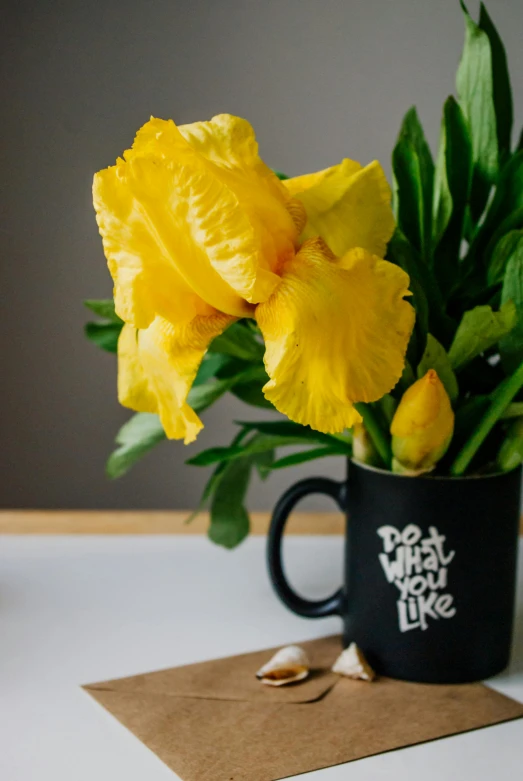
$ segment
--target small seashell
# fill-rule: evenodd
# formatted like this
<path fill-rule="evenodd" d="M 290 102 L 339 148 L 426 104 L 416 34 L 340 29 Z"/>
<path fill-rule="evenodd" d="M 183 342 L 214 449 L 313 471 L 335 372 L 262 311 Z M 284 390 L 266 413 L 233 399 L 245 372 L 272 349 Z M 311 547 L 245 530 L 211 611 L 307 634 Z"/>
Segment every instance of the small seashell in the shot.
<path fill-rule="evenodd" d="M 341 654 L 336 661 L 332 668 L 333 672 L 346 677 L 368 681 L 373 681 L 376 676 L 375 672 L 370 666 L 358 646 L 353 641 Z"/>
<path fill-rule="evenodd" d="M 304 679 L 309 675 L 310 664 L 307 656 L 304 650 L 300 646 L 292 645 L 280 649 L 255 675 L 262 683 L 273 686 L 279 686 L 299 681 Z"/>

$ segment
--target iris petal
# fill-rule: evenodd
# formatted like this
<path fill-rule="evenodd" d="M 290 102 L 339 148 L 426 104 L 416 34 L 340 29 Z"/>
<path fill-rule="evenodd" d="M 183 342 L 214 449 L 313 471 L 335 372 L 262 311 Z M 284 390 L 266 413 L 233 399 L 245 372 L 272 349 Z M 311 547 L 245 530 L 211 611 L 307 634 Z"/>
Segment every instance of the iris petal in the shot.
<path fill-rule="evenodd" d="M 118 342 L 118 401 L 124 406 L 138 412 L 145 412 L 156 413 L 158 409 L 156 398 L 141 362 L 139 350 L 138 331 L 133 325 L 124 324 Z"/>
<path fill-rule="evenodd" d="M 312 192 L 314 196 L 314 189 L 320 185 L 326 186 L 328 185 L 332 193 L 331 201 L 334 202 L 343 196 L 346 180 L 362 169 L 361 163 L 346 158 L 339 164 L 320 171 L 302 175 L 284 180 L 284 185 L 292 196 L 296 196 L 305 192 Z M 336 187 L 339 190 L 337 199 L 335 196 Z"/>
<path fill-rule="evenodd" d="M 214 116 L 210 121 L 180 126 L 179 131 L 195 151 L 202 156 L 215 175 L 235 193 L 260 237 L 263 247 L 261 267 L 277 272 L 282 261 L 292 255 L 305 220 L 304 208 L 290 197 L 287 190 L 274 173 L 263 162 L 259 156 L 258 145 L 253 128 L 247 120 L 228 114 Z M 258 301 L 268 297 L 266 290 L 257 296 Z"/>
<path fill-rule="evenodd" d="M 355 249 L 338 261 L 321 240 L 307 240 L 295 258 L 284 267 L 281 284 L 267 302 L 256 307 L 256 317 L 266 343 L 265 366 L 271 379 L 264 387 L 264 395 L 290 419 L 327 433 L 339 432 L 362 419 L 354 407 L 355 402 L 377 400 L 395 385 L 402 373 L 406 349 L 414 321 L 414 309 L 403 299 L 408 293 L 408 277 L 400 268 L 361 249 Z"/>
<path fill-rule="evenodd" d="M 131 150 L 125 153 L 126 160 L 130 160 L 138 156 L 158 156 L 165 160 L 184 160 L 186 165 L 204 165 L 208 173 L 218 180 L 235 195 L 248 218 L 257 238 L 260 251 L 257 258 L 259 272 L 249 300 L 255 302 L 266 299 L 279 281 L 272 272 L 277 271 L 282 260 L 292 254 L 306 219 L 305 211 L 302 204 L 289 196 L 287 190 L 271 170 L 263 163 L 258 153 L 258 146 L 253 128 L 246 120 L 227 114 L 221 114 L 208 121 L 178 126 L 171 120 L 166 121 L 153 118 L 140 129 Z"/>
<path fill-rule="evenodd" d="M 379 163 L 374 162 L 363 168 L 357 163 L 346 158 L 340 164 L 316 173 L 285 180 L 284 184 L 290 193 L 304 204 L 308 220 L 303 237 L 321 236 L 336 255 L 341 256 L 350 249 L 360 247 L 383 258 L 395 225 L 390 203 L 391 193 L 384 173 Z"/>
<path fill-rule="evenodd" d="M 118 168 L 114 166 L 100 172 L 95 176 L 93 194 L 98 223 L 109 267 L 114 283 L 115 309 L 123 320 L 140 328 L 146 328 L 158 313 L 169 319 L 189 320 L 197 313 L 199 303 L 193 291 L 180 274 L 169 256 L 165 251 L 123 176 L 119 175 Z"/>
<path fill-rule="evenodd" d="M 202 359 L 212 339 L 223 331 L 235 319 L 219 313 L 208 316 L 198 316 L 189 323 L 177 326 L 158 316 L 147 329 L 136 332 L 130 325 L 123 328 L 122 335 L 127 328 L 119 353 L 119 399 L 122 404 L 138 411 L 158 412 L 167 437 L 173 439 L 184 439 L 186 444 L 193 442 L 203 425 L 197 415 L 186 402 L 187 397 Z"/>
<path fill-rule="evenodd" d="M 178 164 L 164 164 L 154 157 L 137 158 L 96 175 L 94 192 L 99 225 L 109 266 L 117 287 L 122 287 L 135 306 L 148 306 L 150 311 L 165 314 L 157 305 L 157 296 L 175 297 L 172 320 L 186 319 L 186 305 L 194 294 L 212 306 L 230 314 L 244 316 L 251 312 L 247 303 L 256 281 L 258 243 L 252 227 L 234 195 L 217 180 L 200 168 Z M 137 325 L 136 316 L 126 311 L 118 314 Z"/>

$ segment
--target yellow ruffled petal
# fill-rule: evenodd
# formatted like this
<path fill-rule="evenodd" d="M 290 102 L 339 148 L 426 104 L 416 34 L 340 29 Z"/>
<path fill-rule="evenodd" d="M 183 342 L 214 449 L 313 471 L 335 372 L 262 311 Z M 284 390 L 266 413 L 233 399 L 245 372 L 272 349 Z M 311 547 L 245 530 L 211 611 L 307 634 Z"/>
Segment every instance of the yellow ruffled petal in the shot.
<path fill-rule="evenodd" d="M 277 273 L 284 261 L 293 255 L 305 218 L 304 212 L 290 197 L 286 189 L 275 174 L 259 158 L 258 145 L 253 128 L 247 120 L 228 114 L 220 114 L 207 121 L 180 126 L 180 132 L 195 151 L 202 156 L 220 179 L 235 193 L 261 238 L 263 249 L 261 267 Z M 255 301 L 265 300 L 272 291 L 262 288 Z"/>
<path fill-rule="evenodd" d="M 158 236 L 127 183 L 124 163 L 101 171 L 94 176 L 93 197 L 99 227 L 110 272 L 114 282 L 115 311 L 123 320 L 140 328 L 146 328 L 157 314 L 174 321 L 190 320 L 197 314 L 206 312 L 206 305 L 181 275 L 162 245 Z"/>
<path fill-rule="evenodd" d="M 378 162 L 374 162 L 363 168 L 356 162 L 346 159 L 340 164 L 316 173 L 285 180 L 284 184 L 290 193 L 304 204 L 308 220 L 303 237 L 321 236 L 336 255 L 341 256 L 352 248 L 361 247 L 371 253 L 382 257 L 395 226 L 391 205 L 391 192 L 384 173 Z"/>
<path fill-rule="evenodd" d="M 158 408 L 156 399 L 142 365 L 140 357 L 138 339 L 138 330 L 133 326 L 125 324 L 122 329 L 118 342 L 118 401 L 124 406 L 139 412 L 145 412 L 156 413 Z"/>
<path fill-rule="evenodd" d="M 236 169 L 237 171 L 256 172 L 262 179 L 266 179 L 266 186 L 271 188 L 275 197 L 282 199 L 279 186 L 279 180 L 260 159 L 258 145 L 252 125 L 245 119 L 229 114 L 224 113 L 215 116 L 209 121 L 202 121 L 178 126 L 180 133 L 195 150 L 217 166 L 226 170 Z"/>
<path fill-rule="evenodd" d="M 414 309 L 403 299 L 408 293 L 409 278 L 400 268 L 361 249 L 353 250 L 338 261 L 320 239 L 305 241 L 300 251 L 283 269 L 281 284 L 267 302 L 256 307 L 256 316 L 266 343 L 265 366 L 271 380 L 264 386 L 264 394 L 279 411 L 295 421 L 327 433 L 339 432 L 362 419 L 352 404 L 377 400 L 394 387 L 403 370 L 405 353 L 414 322 Z"/>
<path fill-rule="evenodd" d="M 280 223 L 284 221 L 287 228 L 292 229 L 284 208 L 289 199 L 287 190 L 275 174 L 260 158 L 258 145 L 253 127 L 247 120 L 230 114 L 215 115 L 210 121 L 197 122 L 180 126 L 179 130 L 190 146 L 210 163 L 216 166 L 224 178 L 238 194 L 245 192 L 249 199 L 255 199 L 266 209 L 268 204 L 263 200 L 269 195 L 272 201 L 270 205 L 275 212 Z"/>
<path fill-rule="evenodd" d="M 286 203 L 286 207 L 295 225 L 298 236 L 301 236 L 305 228 L 307 221 L 307 214 L 304 206 L 299 199 L 293 197 Z"/>
<path fill-rule="evenodd" d="M 320 171 L 302 175 L 284 180 L 283 184 L 292 196 L 296 196 L 302 193 L 313 190 L 320 185 L 328 183 L 334 194 L 338 187 L 340 199 L 343 195 L 346 180 L 350 178 L 362 169 L 361 164 L 346 158 L 339 164 Z"/>
<path fill-rule="evenodd" d="M 252 126 L 245 119 L 222 113 L 209 121 L 190 124 L 177 127 L 172 120 L 165 121 L 153 118 L 140 129 L 131 150 L 125 153 L 126 160 L 147 156 L 161 157 L 165 161 L 176 160 L 190 166 L 201 165 L 235 195 L 251 225 L 259 245 L 255 280 L 246 291 L 236 286 L 234 280 L 226 279 L 240 294 L 246 295 L 248 301 L 255 302 L 268 299 L 278 282 L 276 272 L 284 261 L 292 254 L 306 219 L 303 205 L 290 197 L 286 189 L 272 171 L 263 163 L 258 154 L 258 146 Z"/>
<path fill-rule="evenodd" d="M 163 162 L 156 157 L 136 157 L 95 175 L 94 200 L 105 251 L 114 280 L 117 312 L 123 319 L 140 327 L 146 327 L 157 313 L 175 322 L 193 317 L 200 299 L 215 308 L 236 316 L 248 316 L 251 310 L 247 302 L 256 281 L 259 242 L 247 217 L 233 193 L 202 167 Z"/>
<path fill-rule="evenodd" d="M 223 331 L 235 319 L 221 313 L 217 312 L 208 316 L 198 316 L 189 323 L 176 326 L 159 317 L 145 330 L 139 332 L 138 339 L 140 361 L 152 392 L 156 398 L 157 410 L 167 437 L 174 439 L 184 439 L 185 444 L 192 443 L 203 426 L 197 415 L 186 402 L 187 397 L 202 359 L 212 339 Z"/>
<path fill-rule="evenodd" d="M 195 317 L 189 324 L 175 326 L 159 316 L 146 330 L 138 330 L 130 325 L 124 325 L 118 343 L 118 397 L 121 404 L 138 412 L 158 413 L 167 436 L 173 439 L 184 439 L 186 444 L 193 441 L 203 426 L 197 415 L 186 402 L 187 397 L 202 359 L 212 339 L 224 330 L 235 319 L 215 311 L 212 315 Z"/>
<path fill-rule="evenodd" d="M 190 151 L 186 141 L 175 123 L 171 120 L 165 120 L 157 118 L 151 116 L 150 120 L 143 125 L 137 132 L 131 149 L 127 149 L 122 156 L 128 161 L 136 157 L 151 156 L 168 160 L 176 160 L 180 162 L 181 158 Z"/>

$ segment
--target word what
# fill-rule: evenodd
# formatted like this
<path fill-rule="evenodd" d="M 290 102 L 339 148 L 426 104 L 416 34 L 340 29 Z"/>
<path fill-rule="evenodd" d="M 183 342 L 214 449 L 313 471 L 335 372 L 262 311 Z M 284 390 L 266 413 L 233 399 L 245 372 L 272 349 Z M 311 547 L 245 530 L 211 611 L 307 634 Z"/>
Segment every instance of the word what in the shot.
<path fill-rule="evenodd" d="M 388 582 L 395 585 L 399 592 L 397 604 L 400 631 L 404 632 L 419 628 L 425 631 L 428 627 L 428 619 L 451 619 L 456 613 L 453 595 L 446 592 L 448 576 L 448 568 L 455 556 L 455 551 L 444 552 L 446 537 L 438 532 L 436 527 L 430 526 L 428 536 L 423 537 L 423 533 L 419 526 L 410 523 L 402 531 L 390 525 L 381 526 L 377 531 L 383 542 L 383 552 L 379 554 L 379 560 Z"/>

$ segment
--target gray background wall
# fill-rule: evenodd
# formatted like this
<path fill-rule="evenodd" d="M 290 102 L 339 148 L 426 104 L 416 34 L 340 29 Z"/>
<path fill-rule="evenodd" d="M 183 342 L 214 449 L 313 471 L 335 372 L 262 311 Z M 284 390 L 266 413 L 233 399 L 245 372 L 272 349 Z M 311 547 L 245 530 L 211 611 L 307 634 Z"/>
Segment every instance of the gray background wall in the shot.
<path fill-rule="evenodd" d="M 110 164 L 129 145 L 137 128 L 152 114 L 182 123 L 206 118 L 224 111 L 244 116 L 254 124 L 265 162 L 292 175 L 328 166 L 347 156 L 366 162 L 378 157 L 389 171 L 390 152 L 404 111 L 416 103 L 432 145 L 437 142 L 442 101 L 453 90 L 454 75 L 462 44 L 463 24 L 456 0 L 195 0 L 78 0 L 13 1 L 2 6 L 0 108 L 2 115 L 1 174 L 0 447 L 0 504 L 5 507 L 189 507 L 195 504 L 207 472 L 183 465 L 184 459 L 201 447 L 228 442 L 233 431 L 232 419 L 253 416 L 251 409 L 229 398 L 204 415 L 206 427 L 195 447 L 166 442 L 125 478 L 110 484 L 104 477 L 103 465 L 116 431 L 128 415 L 115 401 L 115 358 L 99 352 L 82 338 L 83 298 L 110 296 L 111 287 L 92 210 L 90 190 L 93 172 Z M 507 46 L 515 93 L 517 129 L 522 125 L 523 5 L 519 0 L 490 0 L 488 5 Z M 269 508 L 286 485 L 306 473 L 342 474 L 343 464 L 325 460 L 306 469 L 293 469 L 274 476 L 267 485 L 254 484 L 250 496 L 250 508 Z"/>

